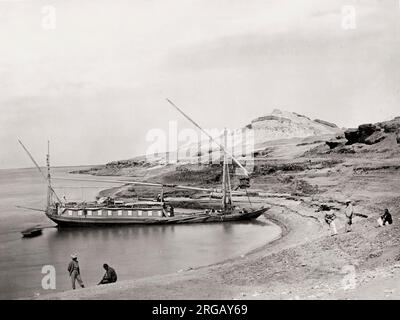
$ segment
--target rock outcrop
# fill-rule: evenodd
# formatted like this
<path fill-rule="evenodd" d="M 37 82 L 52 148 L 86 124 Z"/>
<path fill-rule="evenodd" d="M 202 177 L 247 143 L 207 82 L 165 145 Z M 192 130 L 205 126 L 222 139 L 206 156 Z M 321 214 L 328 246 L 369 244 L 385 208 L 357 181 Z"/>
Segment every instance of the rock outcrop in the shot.
<path fill-rule="evenodd" d="M 358 127 L 358 129 L 349 129 L 345 131 L 345 137 L 348 141 L 346 144 L 351 145 L 355 143 L 366 143 L 366 139 L 372 135 L 373 133 L 381 131 L 381 129 L 375 125 L 373 124 L 363 124 Z"/>
<path fill-rule="evenodd" d="M 345 137 L 347 140 L 347 145 L 352 145 L 358 143 L 369 145 L 376 144 L 390 137 L 395 137 L 397 142 L 400 143 L 400 117 L 396 117 L 396 118 L 390 121 L 382 122 L 374 124 L 365 124 L 361 125 L 356 129 L 349 129 L 345 131 Z"/>
<path fill-rule="evenodd" d="M 397 117 L 392 120 L 384 122 L 377 123 L 376 125 L 384 130 L 385 133 L 400 133 L 400 117 Z"/>

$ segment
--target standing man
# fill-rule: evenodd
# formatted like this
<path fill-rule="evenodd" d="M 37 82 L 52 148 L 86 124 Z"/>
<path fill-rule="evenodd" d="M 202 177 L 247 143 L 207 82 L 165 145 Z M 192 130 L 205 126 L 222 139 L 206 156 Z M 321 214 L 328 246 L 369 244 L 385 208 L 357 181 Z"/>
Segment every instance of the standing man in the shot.
<path fill-rule="evenodd" d="M 114 269 L 107 264 L 103 264 L 103 268 L 106 270 L 105 275 L 104 275 L 102 280 L 98 283 L 98 285 L 103 284 L 113 283 L 117 281 L 117 275 Z"/>
<path fill-rule="evenodd" d="M 346 203 L 346 207 L 345 211 L 346 219 L 347 220 L 346 222 L 345 231 L 347 232 L 351 232 L 352 230 L 352 226 L 351 228 L 352 222 L 352 221 L 354 214 L 354 209 L 351 200 L 347 200 Z"/>
<path fill-rule="evenodd" d="M 78 281 L 78 283 L 83 289 L 84 287 L 84 285 L 80 275 L 80 270 L 78 261 L 77 256 L 77 254 L 73 254 L 72 253 L 71 258 L 72 259 L 68 266 L 68 271 L 70 275 L 72 284 L 72 289 L 76 290 L 75 289 L 75 282 Z"/>
<path fill-rule="evenodd" d="M 337 235 L 337 231 L 335 222 L 336 216 L 334 212 L 331 212 L 331 210 L 329 206 L 324 204 L 320 207 L 322 211 L 326 211 L 325 216 L 325 221 L 328 225 L 330 230 L 331 230 L 331 236 L 335 236 Z"/>

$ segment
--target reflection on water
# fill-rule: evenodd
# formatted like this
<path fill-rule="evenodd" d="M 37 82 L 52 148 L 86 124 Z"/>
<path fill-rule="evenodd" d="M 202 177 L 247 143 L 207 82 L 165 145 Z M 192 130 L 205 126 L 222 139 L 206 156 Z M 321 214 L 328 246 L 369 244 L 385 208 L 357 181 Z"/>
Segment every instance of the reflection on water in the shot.
<path fill-rule="evenodd" d="M 0 193 L 0 218 L 2 222 L 0 229 L 0 298 L 26 297 L 45 292 L 41 287 L 42 274 L 41 270 L 44 265 L 54 265 L 57 275 L 56 279 L 57 291 L 70 289 L 69 277 L 66 269 L 72 252 L 78 252 L 83 281 L 88 286 L 95 285 L 103 275 L 102 263 L 107 263 L 116 269 L 119 280 L 132 279 L 173 272 L 191 267 L 210 264 L 241 255 L 272 240 L 278 236 L 280 231 L 278 227 L 261 218 L 253 222 L 209 224 L 111 227 L 107 228 L 51 229 L 44 229 L 42 236 L 23 240 L 18 232 L 21 221 L 39 221 L 49 224 L 43 214 L 32 212 L 15 212 L 15 215 L 10 215 L 11 203 L 16 200 L 22 205 L 35 202 L 40 203 L 44 194 L 33 189 L 27 200 L 25 195 L 19 198 L 14 193 L 12 201 L 7 202 L 8 198 Z M 32 180 L 33 171 L 29 171 L 26 179 L 19 179 L 22 184 Z M 0 192 L 2 186 L 4 171 L 0 171 Z M 42 189 L 38 181 L 36 188 Z M 3 210 L 7 205 L 10 210 Z"/>

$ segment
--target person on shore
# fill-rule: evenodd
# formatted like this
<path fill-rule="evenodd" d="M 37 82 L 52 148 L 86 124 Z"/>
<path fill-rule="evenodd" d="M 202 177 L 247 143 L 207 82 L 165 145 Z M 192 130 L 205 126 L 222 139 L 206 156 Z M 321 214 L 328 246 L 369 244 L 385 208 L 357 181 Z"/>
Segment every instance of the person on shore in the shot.
<path fill-rule="evenodd" d="M 335 222 L 336 216 L 334 212 L 331 212 L 329 207 L 327 206 L 322 206 L 324 207 L 323 211 L 326 211 L 325 216 L 325 222 L 329 225 L 331 232 L 331 236 L 336 236 L 337 234 L 337 230 Z"/>
<path fill-rule="evenodd" d="M 351 232 L 352 230 L 352 220 L 354 216 L 354 209 L 351 200 L 347 200 L 346 202 L 346 206 L 345 213 L 346 219 L 345 232 Z"/>
<path fill-rule="evenodd" d="M 71 278 L 72 288 L 74 290 L 75 290 L 75 286 L 76 280 L 82 288 L 84 288 L 84 285 L 80 275 L 80 270 L 78 261 L 77 256 L 76 254 L 72 254 L 71 257 L 72 260 L 70 262 L 68 266 L 68 271 Z"/>
<path fill-rule="evenodd" d="M 379 226 L 383 226 L 390 225 L 393 223 L 392 216 L 387 208 L 385 211 L 383 215 L 378 219 L 378 222 Z"/>
<path fill-rule="evenodd" d="M 114 269 L 107 264 L 103 264 L 103 267 L 105 270 L 106 271 L 102 279 L 98 284 L 98 285 L 103 284 L 115 283 L 117 280 L 117 275 Z"/>

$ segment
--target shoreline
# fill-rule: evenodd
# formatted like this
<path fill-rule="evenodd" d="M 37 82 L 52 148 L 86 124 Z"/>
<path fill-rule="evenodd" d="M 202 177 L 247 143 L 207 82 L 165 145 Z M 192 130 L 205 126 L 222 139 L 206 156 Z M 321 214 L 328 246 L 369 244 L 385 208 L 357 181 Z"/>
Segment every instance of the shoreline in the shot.
<path fill-rule="evenodd" d="M 266 219 L 280 228 L 280 234 L 275 238 L 269 242 L 238 256 L 220 261 L 209 265 L 197 266 L 187 269 L 164 275 L 159 275 L 133 280 L 125 280 L 106 286 L 98 286 L 88 287 L 83 289 L 71 290 L 43 295 L 36 297 L 30 297 L 29 299 L 97 299 L 163 299 L 164 294 L 169 299 L 178 299 L 175 295 L 180 295 L 179 299 L 193 299 L 198 298 L 188 293 L 184 297 L 178 292 L 171 296 L 170 289 L 170 284 L 185 281 L 193 282 L 203 279 L 209 279 L 211 274 L 216 270 L 220 271 L 227 267 L 237 267 L 246 262 L 278 252 L 290 242 L 290 245 L 295 245 L 298 241 L 299 236 L 296 231 L 298 224 L 292 220 L 282 217 L 270 210 L 265 215 Z M 149 292 L 145 295 L 137 294 L 127 297 L 125 291 L 142 289 L 148 286 L 150 287 Z M 165 294 L 157 293 L 164 284 Z M 293 239 L 286 240 L 289 235 L 293 235 Z M 152 290 L 152 286 L 156 286 L 157 290 Z M 215 298 L 213 297 L 206 297 L 209 299 Z M 226 295 L 221 293 L 223 297 Z"/>
<path fill-rule="evenodd" d="M 196 267 L 165 275 L 160 275 L 134 280 L 126 280 L 108 285 L 48 294 L 32 298 L 41 300 L 64 299 L 70 300 L 79 299 L 101 299 L 110 300 L 114 299 L 163 300 L 173 299 L 180 300 L 196 299 L 203 300 L 213 299 L 217 300 L 246 299 L 356 299 L 364 296 L 364 292 L 375 293 L 374 295 L 392 299 L 400 299 L 400 270 L 400 255 L 397 260 L 392 258 L 398 247 L 398 235 L 400 227 L 396 225 L 385 228 L 375 228 L 376 217 L 372 216 L 367 219 L 356 218 L 352 233 L 344 233 L 344 217 L 338 217 L 339 233 L 335 238 L 330 236 L 329 229 L 312 207 L 301 201 L 282 199 L 268 199 L 275 204 L 266 215 L 267 219 L 281 228 L 281 236 L 270 242 L 239 257 L 229 259 L 210 265 Z M 344 281 L 353 275 L 347 271 L 354 268 L 355 287 L 348 289 Z M 386 278 L 397 279 L 395 284 Z"/>

